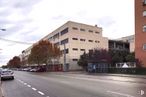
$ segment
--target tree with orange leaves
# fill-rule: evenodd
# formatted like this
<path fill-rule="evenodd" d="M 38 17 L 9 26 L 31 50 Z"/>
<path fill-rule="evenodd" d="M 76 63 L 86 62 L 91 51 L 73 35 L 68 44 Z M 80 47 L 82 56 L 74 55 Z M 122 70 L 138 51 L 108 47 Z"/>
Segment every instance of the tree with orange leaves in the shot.
<path fill-rule="evenodd" d="M 47 64 L 49 60 L 50 61 L 52 58 L 58 58 L 56 57 L 60 56 L 61 53 L 59 52 L 61 52 L 59 48 L 53 44 L 46 40 L 42 40 L 40 41 L 36 44 L 34 44 L 31 50 L 31 54 L 29 55 L 28 62 L 31 64 L 36 64 L 40 65 L 41 64 L 45 64 L 43 63 Z"/>

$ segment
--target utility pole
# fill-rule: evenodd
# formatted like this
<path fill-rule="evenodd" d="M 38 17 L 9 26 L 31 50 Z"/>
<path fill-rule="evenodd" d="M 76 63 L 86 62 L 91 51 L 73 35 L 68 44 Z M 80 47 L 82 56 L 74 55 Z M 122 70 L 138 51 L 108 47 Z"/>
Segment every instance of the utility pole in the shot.
<path fill-rule="evenodd" d="M 67 70 L 66 59 L 66 46 L 64 42 L 64 71 L 69 71 Z"/>

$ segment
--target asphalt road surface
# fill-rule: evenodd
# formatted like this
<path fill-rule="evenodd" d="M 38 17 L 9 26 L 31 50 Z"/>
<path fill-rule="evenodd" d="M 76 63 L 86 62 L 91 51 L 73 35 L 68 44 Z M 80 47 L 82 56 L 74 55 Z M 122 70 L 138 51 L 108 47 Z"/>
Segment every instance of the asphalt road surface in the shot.
<path fill-rule="evenodd" d="M 117 76 L 103 76 L 99 75 L 97 76 L 82 74 L 59 73 L 35 73 L 19 71 L 15 71 L 15 79 L 13 80 L 6 80 L 2 82 L 2 87 L 5 97 L 146 97 L 145 92 L 146 94 L 146 79 L 142 78 L 119 77 Z"/>

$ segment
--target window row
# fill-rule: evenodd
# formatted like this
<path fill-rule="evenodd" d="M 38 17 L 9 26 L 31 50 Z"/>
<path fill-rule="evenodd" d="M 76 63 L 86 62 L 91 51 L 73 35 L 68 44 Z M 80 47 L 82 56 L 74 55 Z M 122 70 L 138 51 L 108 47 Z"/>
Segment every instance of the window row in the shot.
<path fill-rule="evenodd" d="M 55 39 L 54 40 L 57 38 L 59 38 L 60 34 L 62 36 L 63 35 L 67 33 L 68 33 L 68 28 L 65 28 L 65 29 L 58 33 L 48 39 L 49 40 Z"/>
<path fill-rule="evenodd" d="M 96 43 L 100 43 L 100 41 L 95 40 L 95 44 Z M 78 38 L 72 38 L 72 40 L 78 40 Z M 86 41 L 86 39 L 80 39 L 80 41 Z M 93 40 L 88 40 L 88 42 L 94 42 Z"/>
<path fill-rule="evenodd" d="M 72 27 L 73 31 L 74 30 L 86 31 L 86 30 L 82 28 L 78 29 L 77 27 Z M 88 30 L 88 32 L 93 33 L 94 31 L 92 30 Z M 95 33 L 98 34 L 101 32 L 95 31 Z"/>
<path fill-rule="evenodd" d="M 78 48 L 72 48 L 72 50 L 77 51 L 78 51 Z M 80 49 L 80 51 L 85 51 L 85 49 Z"/>
<path fill-rule="evenodd" d="M 67 48 L 64 53 L 64 50 L 61 50 L 62 54 L 66 53 L 67 55 L 69 53 L 69 49 Z M 72 50 L 77 51 L 78 51 L 78 48 L 72 48 Z M 85 51 L 85 49 L 80 49 L 80 51 Z"/>

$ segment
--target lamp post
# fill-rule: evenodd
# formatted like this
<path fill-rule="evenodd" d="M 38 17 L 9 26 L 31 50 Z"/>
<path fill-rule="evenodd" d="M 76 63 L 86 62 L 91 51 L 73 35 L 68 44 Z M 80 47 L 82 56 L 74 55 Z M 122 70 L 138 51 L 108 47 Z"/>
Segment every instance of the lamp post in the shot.
<path fill-rule="evenodd" d="M 66 60 L 66 46 L 64 42 L 64 71 L 67 71 Z"/>
<path fill-rule="evenodd" d="M 6 31 L 6 29 L 0 28 L 1 31 Z"/>

